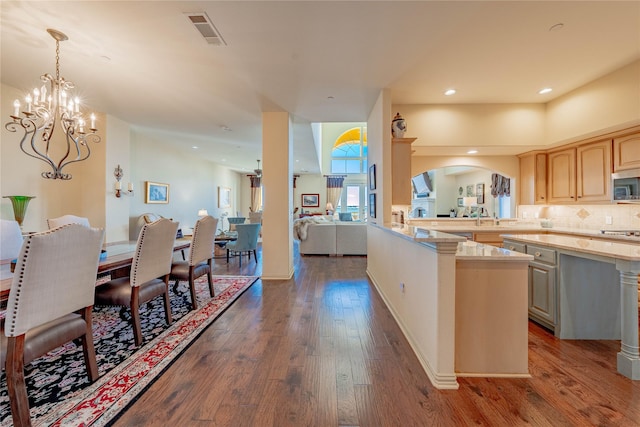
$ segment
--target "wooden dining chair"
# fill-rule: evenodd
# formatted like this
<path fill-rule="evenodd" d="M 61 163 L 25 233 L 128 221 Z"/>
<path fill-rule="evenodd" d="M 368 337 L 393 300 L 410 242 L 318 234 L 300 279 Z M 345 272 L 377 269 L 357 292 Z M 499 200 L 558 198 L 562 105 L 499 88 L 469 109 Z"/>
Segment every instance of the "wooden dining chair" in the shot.
<path fill-rule="evenodd" d="M 178 223 L 162 218 L 152 223 L 143 225 L 137 240 L 136 248 L 129 276 L 113 279 L 95 288 L 95 304 L 101 306 L 128 306 L 131 312 L 135 344 L 139 346 L 143 341 L 140 322 L 139 307 L 143 304 L 159 296 L 163 296 L 167 324 L 172 324 L 172 319 L 168 287 L 168 283 L 173 255 L 173 249 Z"/>
<path fill-rule="evenodd" d="M 169 281 L 175 281 L 176 286 L 180 280 L 189 282 L 193 310 L 197 309 L 197 303 L 195 285 L 195 279 L 207 274 L 210 293 L 213 298 L 214 292 L 212 272 L 213 268 L 213 258 L 215 242 L 215 236 L 218 220 L 212 217 L 207 215 L 198 220 L 195 225 L 189 252 L 189 259 L 185 261 L 177 261 L 172 264 Z"/>
<path fill-rule="evenodd" d="M 47 223 L 50 230 L 51 229 L 64 225 L 71 224 L 78 224 L 82 225 L 86 227 L 90 227 L 89 219 L 85 217 L 81 217 L 74 215 L 68 214 L 60 217 L 47 219 Z"/>
<path fill-rule="evenodd" d="M 20 251 L 10 290 L 5 321 L 0 334 L 0 366 L 6 370 L 7 385 L 14 426 L 30 426 L 29 404 L 24 374 L 24 365 L 68 342 L 80 339 L 89 380 L 92 382 L 99 378 L 92 335 L 92 309 L 94 301 L 94 290 L 100 252 L 105 230 L 88 228 L 77 224 L 71 224 L 52 230 L 27 236 Z"/>
<path fill-rule="evenodd" d="M 257 246 L 261 224 L 258 223 L 254 224 L 236 224 L 237 240 L 230 242 L 226 245 L 227 251 L 227 264 L 229 261 L 230 254 L 238 254 L 239 261 L 239 265 L 241 268 L 242 258 L 242 253 L 246 251 L 249 259 L 252 251 L 255 259 L 257 263 L 257 253 L 256 255 Z"/>

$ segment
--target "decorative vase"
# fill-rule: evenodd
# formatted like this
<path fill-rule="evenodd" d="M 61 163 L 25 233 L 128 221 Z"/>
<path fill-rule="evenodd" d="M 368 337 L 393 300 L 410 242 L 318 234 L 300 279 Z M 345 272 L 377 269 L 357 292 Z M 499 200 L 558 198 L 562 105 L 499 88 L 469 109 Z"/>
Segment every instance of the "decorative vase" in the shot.
<path fill-rule="evenodd" d="M 403 138 L 406 130 L 406 123 L 405 121 L 400 114 L 401 113 L 397 113 L 392 121 L 392 136 L 396 138 Z"/>
<path fill-rule="evenodd" d="M 4 198 L 8 198 L 11 200 L 14 213 L 14 218 L 22 229 L 23 222 L 29 202 L 32 199 L 36 196 L 3 196 Z"/>

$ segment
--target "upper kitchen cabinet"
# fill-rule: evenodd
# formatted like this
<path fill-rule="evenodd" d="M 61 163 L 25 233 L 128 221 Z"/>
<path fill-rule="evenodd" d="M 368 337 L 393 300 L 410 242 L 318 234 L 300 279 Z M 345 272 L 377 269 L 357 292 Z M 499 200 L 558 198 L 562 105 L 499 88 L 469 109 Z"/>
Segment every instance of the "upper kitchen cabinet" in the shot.
<path fill-rule="evenodd" d="M 570 148 L 548 153 L 548 164 L 549 168 L 548 173 L 548 199 L 549 203 L 564 203 L 576 201 L 576 148 Z"/>
<path fill-rule="evenodd" d="M 548 153 L 548 195 L 549 203 L 568 203 L 577 202 L 581 203 L 606 202 L 611 202 L 611 159 L 612 147 L 611 140 L 605 140 L 556 151 Z"/>
<path fill-rule="evenodd" d="M 634 134 L 628 135 L 616 138 L 613 139 L 613 148 L 614 172 L 631 169 L 640 168 L 640 133 L 636 133 Z"/>
<path fill-rule="evenodd" d="M 418 138 L 392 138 L 392 205 L 411 205 L 412 196 L 411 175 L 411 159 L 412 149 L 411 144 Z"/>
<path fill-rule="evenodd" d="M 612 169 L 611 158 L 612 147 L 611 140 L 605 140 L 576 148 L 576 158 L 577 164 L 576 169 L 577 177 L 576 181 L 577 187 L 577 201 L 581 203 L 602 202 L 609 202 L 612 200 L 611 195 L 611 173 Z"/>
<path fill-rule="evenodd" d="M 519 191 L 520 199 L 519 203 L 526 205 L 547 203 L 547 153 L 537 151 L 523 154 L 519 156 L 520 164 L 520 186 Z"/>

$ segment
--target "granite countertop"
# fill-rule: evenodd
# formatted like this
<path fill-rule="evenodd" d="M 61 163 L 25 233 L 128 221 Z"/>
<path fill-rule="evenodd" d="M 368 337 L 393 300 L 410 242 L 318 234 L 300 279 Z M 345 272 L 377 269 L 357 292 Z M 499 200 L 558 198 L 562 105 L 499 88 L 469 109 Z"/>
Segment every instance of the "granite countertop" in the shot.
<path fill-rule="evenodd" d="M 454 221 L 439 221 L 436 219 L 426 219 L 416 220 L 410 220 L 410 225 L 419 228 L 453 233 L 460 232 L 476 233 L 485 232 L 489 233 L 512 234 L 520 231 L 533 232 L 538 232 L 541 234 L 566 234 L 624 242 L 640 244 L 640 238 L 621 235 L 603 234 L 600 229 L 570 228 L 572 227 L 541 227 L 538 223 L 526 222 L 520 222 L 516 220 L 501 220 L 500 225 L 495 225 L 491 219 L 483 219 L 482 225 L 478 226 L 474 221 L 463 220 L 458 224 L 453 224 Z"/>
<path fill-rule="evenodd" d="M 544 246 L 565 250 L 590 254 L 611 258 L 632 261 L 640 261 L 640 245 L 627 243 L 577 237 L 548 234 L 516 234 L 512 235 L 504 235 L 505 239 L 522 242 L 528 244 L 537 244 Z"/>
<path fill-rule="evenodd" d="M 458 244 L 456 255 L 456 260 L 506 261 L 522 261 L 529 262 L 535 258 L 531 255 L 525 254 L 489 245 L 468 241 L 470 242 L 462 242 Z"/>
<path fill-rule="evenodd" d="M 528 261 L 533 260 L 533 256 L 489 245 L 466 240 L 466 238 L 450 234 L 450 233 L 402 224 L 394 223 L 381 226 L 376 224 L 374 226 L 387 229 L 409 240 L 419 243 L 457 243 L 456 259 L 461 260 L 481 260 L 502 261 L 506 260 L 513 261 Z"/>
<path fill-rule="evenodd" d="M 463 237 L 457 236 L 445 232 L 407 225 L 403 224 L 394 223 L 387 225 L 381 227 L 386 228 L 404 237 L 417 242 L 423 243 L 462 242 L 467 240 Z"/>

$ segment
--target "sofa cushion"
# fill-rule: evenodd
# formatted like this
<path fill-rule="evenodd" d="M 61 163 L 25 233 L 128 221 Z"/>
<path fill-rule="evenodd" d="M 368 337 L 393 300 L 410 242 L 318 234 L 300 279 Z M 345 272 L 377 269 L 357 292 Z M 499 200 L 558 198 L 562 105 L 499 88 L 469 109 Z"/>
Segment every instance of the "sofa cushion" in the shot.
<path fill-rule="evenodd" d="M 319 254 L 336 255 L 336 223 L 327 223 L 325 224 L 308 224 L 306 230 L 306 239 L 300 241 L 299 249 L 301 254 Z"/>
<path fill-rule="evenodd" d="M 367 224 L 363 222 L 336 222 L 336 255 L 367 255 Z"/>

